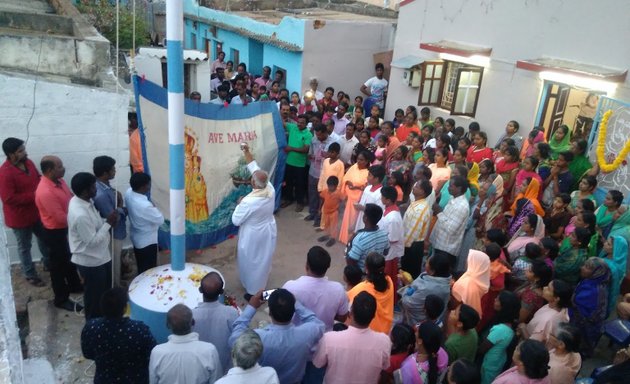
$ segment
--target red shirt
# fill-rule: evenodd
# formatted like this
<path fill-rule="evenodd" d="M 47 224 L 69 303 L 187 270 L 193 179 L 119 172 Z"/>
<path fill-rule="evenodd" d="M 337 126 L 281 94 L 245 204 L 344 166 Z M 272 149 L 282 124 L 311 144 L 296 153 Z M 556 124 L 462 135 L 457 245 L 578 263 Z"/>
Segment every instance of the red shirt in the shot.
<path fill-rule="evenodd" d="M 468 150 L 468 152 L 467 161 L 472 163 L 473 162 L 480 163 L 482 160 L 487 159 L 492 159 L 493 153 L 492 149 L 487 147 L 483 149 L 476 149 L 476 147 L 475 146 L 471 146 Z"/>
<path fill-rule="evenodd" d="M 26 228 L 31 226 L 39 221 L 39 216 L 37 208 L 35 204 L 35 193 L 40 179 L 40 175 L 34 163 L 30 160 L 26 159 L 25 164 L 27 171 L 24 171 L 12 164 L 7 160 L 0 166 L 0 198 L 3 204 L 3 209 L 6 225 L 10 228 Z"/>
<path fill-rule="evenodd" d="M 67 218 L 69 203 L 73 195 L 63 179 L 59 179 L 59 185 L 45 177 L 42 177 L 35 193 L 35 202 L 39 211 L 40 218 L 44 227 L 48 229 L 63 229 L 68 227 Z"/>

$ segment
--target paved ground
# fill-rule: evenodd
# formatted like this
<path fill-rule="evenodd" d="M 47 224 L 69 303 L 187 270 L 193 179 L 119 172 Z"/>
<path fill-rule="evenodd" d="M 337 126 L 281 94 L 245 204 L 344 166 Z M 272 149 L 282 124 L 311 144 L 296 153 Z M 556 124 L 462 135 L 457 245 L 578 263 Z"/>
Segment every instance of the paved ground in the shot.
<path fill-rule="evenodd" d="M 89 360 L 85 360 L 81 355 L 79 337 L 84 321 L 82 316 L 54 308 L 47 300 L 52 297 L 48 273 L 41 271 L 42 277 L 49 285 L 43 288 L 34 288 L 21 278 L 15 267 L 13 282 L 18 311 L 25 309 L 26 303 L 30 301 L 29 309 L 32 318 L 35 313 L 48 313 L 47 317 L 43 315 L 36 317 L 45 318 L 50 324 L 37 324 L 37 319 L 32 320 L 33 327 L 44 328 L 49 334 L 47 340 L 39 340 L 40 349 L 33 347 L 30 356 L 43 353 L 53 365 L 58 383 L 92 383 L 90 376 L 94 374 L 94 367 Z M 268 288 L 281 287 L 287 280 L 297 278 L 303 274 L 306 260 L 306 252 L 312 246 L 319 243 L 315 240 L 322 234 L 314 230 L 311 222 L 306 222 L 302 219 L 307 213 L 295 213 L 292 206 L 280 211 L 276 216 L 278 227 L 278 241 Z M 243 295 L 244 291 L 239 282 L 235 261 L 236 237 L 214 247 L 198 252 L 188 252 L 187 261 L 209 265 L 221 271 L 226 279 L 226 293 L 235 296 L 239 304 L 244 304 Z M 332 258 L 332 265 L 328 273 L 329 279 L 342 281 L 342 271 L 345 264 L 343 257 L 344 247 L 339 243 L 329 248 Z M 584 363 L 583 372 L 588 376 L 594 367 L 602 365 L 611 359 L 615 349 L 607 346 L 607 341 L 602 340 L 596 354 L 597 358 Z M 266 313 L 261 308 L 252 326 L 257 326 L 259 321 L 269 321 Z M 160 259 L 161 264 L 168 263 L 168 255 L 161 254 Z"/>

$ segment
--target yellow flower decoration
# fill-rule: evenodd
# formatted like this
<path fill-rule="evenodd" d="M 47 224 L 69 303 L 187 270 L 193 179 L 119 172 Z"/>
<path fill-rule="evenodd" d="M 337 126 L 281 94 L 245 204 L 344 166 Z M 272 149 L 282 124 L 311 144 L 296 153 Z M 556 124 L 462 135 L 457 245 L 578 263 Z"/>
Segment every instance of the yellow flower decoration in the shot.
<path fill-rule="evenodd" d="M 605 152 L 606 134 L 608 126 L 608 121 L 613 112 L 609 110 L 604 113 L 601 121 L 599 129 L 597 146 L 596 151 L 597 160 L 600 168 L 603 172 L 608 173 L 612 172 L 618 169 L 630 152 L 630 140 L 627 141 L 623 149 L 610 165 L 608 164 L 605 158 Z"/>

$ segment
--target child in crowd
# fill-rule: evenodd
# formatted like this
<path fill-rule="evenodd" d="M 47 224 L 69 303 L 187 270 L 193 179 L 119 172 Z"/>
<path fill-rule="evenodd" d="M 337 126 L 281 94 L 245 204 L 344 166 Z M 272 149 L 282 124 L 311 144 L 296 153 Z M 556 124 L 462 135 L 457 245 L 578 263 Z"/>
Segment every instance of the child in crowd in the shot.
<path fill-rule="evenodd" d="M 375 139 L 380 132 L 378 121 L 378 118 L 374 118 L 373 116 L 368 119 L 368 123 L 367 130 L 369 132 L 371 139 Z"/>
<path fill-rule="evenodd" d="M 404 182 L 404 175 L 399 171 L 394 171 L 388 176 L 387 181 L 388 186 L 396 188 L 397 196 L 396 204 L 400 206 L 404 200 L 404 194 L 403 190 Z"/>
<path fill-rule="evenodd" d="M 389 140 L 387 136 L 381 134 L 377 136 L 377 141 L 376 139 L 377 147 L 375 153 L 374 151 L 375 157 L 375 159 L 372 165 L 378 165 L 383 164 L 385 156 L 385 153 Z"/>
<path fill-rule="evenodd" d="M 390 364 L 389 368 L 383 371 L 383 375 L 387 377 L 393 383 L 393 373 L 400 368 L 403 361 L 411 354 L 415 351 L 415 346 L 416 342 L 413 328 L 403 322 L 395 325 L 390 332 L 390 337 L 392 344 L 390 359 Z"/>
<path fill-rule="evenodd" d="M 271 88 L 268 93 L 269 97 L 270 100 L 277 101 L 279 100 L 280 92 L 280 85 L 278 81 L 273 81 L 271 87 Z M 260 94 L 260 90 L 259 88 L 259 92 Z"/>
<path fill-rule="evenodd" d="M 322 117 L 322 123 L 324 123 L 324 125 L 327 121 L 332 120 L 332 118 L 335 113 L 335 108 L 331 106 L 328 106 L 324 108 L 324 113 Z"/>
<path fill-rule="evenodd" d="M 346 286 L 346 291 L 349 291 L 357 285 L 362 282 L 363 278 L 363 271 L 356 265 L 345 265 L 343 273 L 343 279 Z"/>
<path fill-rule="evenodd" d="M 528 243 L 525 247 L 524 254 L 519 256 L 515 259 L 511 269 L 511 286 L 518 286 L 526 282 L 526 272 L 530 269 L 532 262 L 542 255 L 542 251 L 539 245 L 535 243 Z"/>
<path fill-rule="evenodd" d="M 561 241 L 563 238 L 564 229 L 570 223 L 571 215 L 567 208 L 571 201 L 570 195 L 563 193 L 561 193 L 554 198 L 552 207 L 548 208 L 543 219 L 545 226 L 546 235 L 557 241 Z"/>
<path fill-rule="evenodd" d="M 390 186 L 386 186 L 381 189 L 381 201 L 385 208 L 381 219 L 378 224 L 378 228 L 387 232 L 390 244 L 389 252 L 385 256 L 385 274 L 389 276 L 393 282 L 397 282 L 397 275 L 400 258 L 404 255 L 404 234 L 402 217 L 396 203 L 397 199 L 397 192 L 395 188 Z"/>
<path fill-rule="evenodd" d="M 542 256 L 544 261 L 553 268 L 553 261 L 558 257 L 559 251 L 559 246 L 557 242 L 550 237 L 544 237 L 541 241 Z"/>
<path fill-rule="evenodd" d="M 411 148 L 408 155 L 409 159 L 409 161 L 413 163 L 414 164 L 422 160 L 423 156 L 423 152 L 422 147 L 423 146 L 422 139 L 417 135 L 413 137 L 412 136 L 411 144 Z"/>
<path fill-rule="evenodd" d="M 320 192 L 321 201 L 320 205 L 321 213 L 321 218 L 320 229 L 326 231 L 327 234 L 317 239 L 321 242 L 326 241 L 326 246 L 329 247 L 335 244 L 337 235 L 339 208 L 341 201 L 343 201 L 343 196 L 338 187 L 339 183 L 339 178 L 335 176 L 329 176 L 327 179 L 327 189 Z"/>
<path fill-rule="evenodd" d="M 374 104 L 371 106 L 370 113 L 370 117 L 375 118 L 376 120 L 377 125 L 379 126 L 383 123 L 383 119 L 380 116 L 380 110 L 378 106 L 379 105 Z"/>
<path fill-rule="evenodd" d="M 449 361 L 454 361 L 460 358 L 466 358 L 470 360 L 474 360 L 477 352 L 478 336 L 475 328 L 480 320 L 480 316 L 475 309 L 465 304 L 460 304 L 455 310 L 451 311 L 448 321 L 448 329 L 450 334 L 446 341 L 444 346 L 449 356 Z"/>
<path fill-rule="evenodd" d="M 395 112 L 395 116 L 392 122 L 394 127 L 395 128 L 399 128 L 397 127 L 404 123 L 404 111 L 401 109 L 397 109 Z"/>
<path fill-rule="evenodd" d="M 355 233 L 364 228 L 363 217 L 363 212 L 367 204 L 375 204 L 384 209 L 384 206 L 381 199 L 381 195 L 382 183 L 385 176 L 385 168 L 380 165 L 373 165 L 368 170 L 367 185 L 363 191 L 359 202 L 355 204 L 355 209 L 359 211 L 355 227 Z"/>
<path fill-rule="evenodd" d="M 521 309 L 519 315 L 519 322 L 526 323 L 530 321 L 536 311 L 537 311 L 545 304 L 545 300 L 543 296 L 543 288 L 547 286 L 553 277 L 552 269 L 544 262 L 540 260 L 533 260 L 530 266 L 526 272 L 526 282 L 518 288 L 515 292 L 521 300 Z"/>
<path fill-rule="evenodd" d="M 430 124 L 434 123 L 430 120 L 430 110 L 428 107 L 424 107 L 420 110 L 420 114 L 419 125 L 423 127 L 429 124 Z"/>
<path fill-rule="evenodd" d="M 436 325 L 441 329 L 445 328 L 444 327 L 443 315 L 446 305 L 443 299 L 438 296 L 433 294 L 428 294 L 425 299 L 424 308 L 426 318 L 425 322 L 430 322 Z"/>
<path fill-rule="evenodd" d="M 453 129 L 453 138 L 452 142 L 457 143 L 459 143 L 459 140 L 463 138 L 464 138 L 465 133 L 465 129 L 461 126 L 457 126 L 457 127 Z M 468 142 L 469 144 L 467 145 L 470 145 L 470 141 Z M 455 123 L 453 119 L 453 124 Z"/>
<path fill-rule="evenodd" d="M 322 163 L 321 172 L 317 188 L 319 193 L 329 189 L 328 184 L 328 178 L 331 176 L 335 176 L 340 181 L 344 178 L 345 168 L 343 162 L 339 158 L 340 148 L 340 143 L 334 142 L 329 145 L 327 153 L 327 157 Z"/>

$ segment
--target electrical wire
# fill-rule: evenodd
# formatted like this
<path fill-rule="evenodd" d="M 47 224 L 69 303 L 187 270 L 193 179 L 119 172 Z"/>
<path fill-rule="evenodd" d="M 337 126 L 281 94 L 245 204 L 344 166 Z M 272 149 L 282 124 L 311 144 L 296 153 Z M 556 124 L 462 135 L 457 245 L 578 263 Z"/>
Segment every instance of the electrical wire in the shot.
<path fill-rule="evenodd" d="M 30 115 L 26 125 L 26 133 L 25 144 L 27 144 L 30 137 L 30 125 L 35 113 L 36 105 L 36 95 L 39 78 L 39 70 L 41 61 L 41 57 L 43 45 L 43 36 L 40 36 L 40 44 L 36 69 L 36 75 L 33 88 L 32 106 Z"/>

